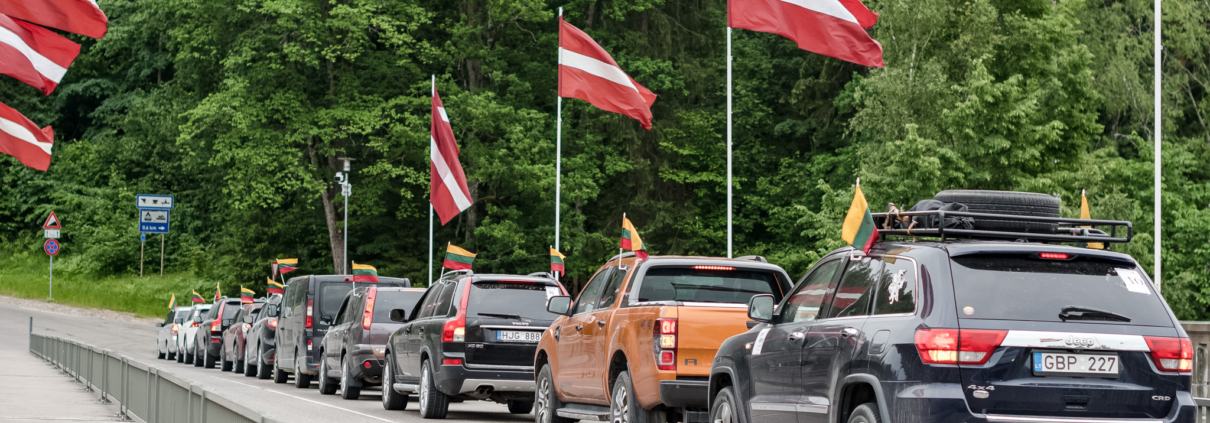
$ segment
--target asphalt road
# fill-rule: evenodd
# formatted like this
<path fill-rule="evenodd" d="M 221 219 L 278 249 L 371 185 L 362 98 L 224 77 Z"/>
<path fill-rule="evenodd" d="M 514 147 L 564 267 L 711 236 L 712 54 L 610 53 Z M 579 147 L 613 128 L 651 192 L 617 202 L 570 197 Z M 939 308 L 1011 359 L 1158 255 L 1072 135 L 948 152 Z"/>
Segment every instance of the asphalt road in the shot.
<path fill-rule="evenodd" d="M 313 381 L 311 389 L 296 389 L 292 384 L 278 384 L 216 369 L 204 369 L 165 360 L 157 360 L 155 342 L 158 329 L 152 323 L 124 321 L 46 311 L 10 303 L 0 302 L 0 338 L 7 344 L 27 350 L 29 317 L 33 316 L 34 332 L 72 339 L 127 355 L 148 365 L 155 366 L 202 385 L 251 408 L 274 416 L 280 420 L 294 422 L 325 422 L 329 421 L 378 423 L 383 422 L 418 422 L 423 420 L 416 411 L 417 403 L 414 396 L 404 411 L 384 411 L 377 389 L 364 390 L 359 400 L 343 400 L 338 395 L 328 396 L 320 395 Z M 468 401 L 451 404 L 447 420 L 477 422 L 533 422 L 533 414 L 513 415 L 508 413 L 506 406 L 492 402 Z"/>

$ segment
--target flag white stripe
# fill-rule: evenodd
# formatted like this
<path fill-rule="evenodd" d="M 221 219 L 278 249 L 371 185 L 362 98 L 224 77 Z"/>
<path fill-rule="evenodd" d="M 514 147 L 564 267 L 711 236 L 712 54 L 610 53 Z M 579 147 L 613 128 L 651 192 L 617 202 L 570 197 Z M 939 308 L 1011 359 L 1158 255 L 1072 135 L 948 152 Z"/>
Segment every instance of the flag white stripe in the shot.
<path fill-rule="evenodd" d="M 439 107 L 438 109 L 441 117 L 444 122 L 449 123 L 450 121 L 448 116 L 444 107 Z"/>
<path fill-rule="evenodd" d="M 560 59 L 561 65 L 578 69 L 599 77 L 629 88 L 637 92 L 639 92 L 630 79 L 620 68 L 591 57 L 567 50 L 560 47 Z"/>
<path fill-rule="evenodd" d="M 18 35 L 7 28 L 0 26 L 0 43 L 7 44 L 15 48 L 25 56 L 33 65 L 36 70 L 43 76 L 58 83 L 63 77 L 67 71 L 67 69 L 52 61 L 39 53 L 32 48 L 21 38 Z"/>
<path fill-rule="evenodd" d="M 837 0 L 778 0 L 780 1 L 837 18 L 854 23 L 858 23 L 857 19 Z"/>
<path fill-rule="evenodd" d="M 471 204 L 465 195 L 461 190 L 459 184 L 452 174 L 433 137 L 430 137 L 431 143 L 431 159 L 443 184 L 450 193 L 456 205 L 460 211 L 466 210 Z"/>
<path fill-rule="evenodd" d="M 23 141 L 30 143 L 46 152 L 49 155 L 51 151 L 52 144 L 39 142 L 34 134 L 29 131 L 26 127 L 10 120 L 0 117 L 0 130 Z"/>

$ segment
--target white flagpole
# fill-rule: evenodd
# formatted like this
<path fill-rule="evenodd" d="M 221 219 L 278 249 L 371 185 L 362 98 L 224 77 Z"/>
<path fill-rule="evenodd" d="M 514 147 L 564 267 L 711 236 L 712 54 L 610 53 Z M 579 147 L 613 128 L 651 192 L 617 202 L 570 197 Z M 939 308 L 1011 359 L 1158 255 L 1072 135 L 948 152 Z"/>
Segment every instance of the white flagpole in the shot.
<path fill-rule="evenodd" d="M 1161 271 L 1162 267 L 1161 254 L 1161 212 L 1162 208 L 1161 195 L 1162 135 L 1162 120 L 1161 109 L 1162 75 L 1161 71 L 1162 51 L 1161 33 L 1162 29 L 1162 15 L 1161 0 L 1154 0 L 1154 113 L 1155 117 L 1154 132 L 1154 260 L 1154 281 L 1157 291 L 1161 291 Z"/>
<path fill-rule="evenodd" d="M 561 133 L 562 121 L 561 112 L 562 96 L 557 94 L 557 112 L 556 145 L 556 190 L 555 213 L 555 232 L 554 249 L 559 250 L 560 244 L 561 184 Z M 558 55 L 558 64 L 561 65 L 562 50 L 559 46 Z M 563 9 L 561 6 L 559 9 L 560 27 L 562 23 Z M 558 94 L 558 86 L 556 89 Z"/>
<path fill-rule="evenodd" d="M 732 29 L 728 24 L 727 31 L 727 117 L 726 115 L 727 126 L 726 130 L 727 134 L 726 146 L 727 152 L 727 258 L 733 257 L 733 231 L 732 222 L 733 218 L 732 189 L 732 98 Z"/>
<path fill-rule="evenodd" d="M 434 216 L 434 209 L 431 202 L 431 191 L 430 193 L 430 202 L 429 225 L 429 244 L 428 249 L 429 255 L 428 278 L 428 284 L 425 286 L 431 286 L 433 279 L 433 274 L 432 270 L 433 264 L 433 252 L 434 248 L 433 244 L 434 236 L 434 226 L 433 222 Z M 432 77 L 432 95 L 436 96 L 435 87 L 435 73 Z M 430 162 L 432 156 L 430 152 Z M 429 147 L 432 148 L 432 142 Z"/>

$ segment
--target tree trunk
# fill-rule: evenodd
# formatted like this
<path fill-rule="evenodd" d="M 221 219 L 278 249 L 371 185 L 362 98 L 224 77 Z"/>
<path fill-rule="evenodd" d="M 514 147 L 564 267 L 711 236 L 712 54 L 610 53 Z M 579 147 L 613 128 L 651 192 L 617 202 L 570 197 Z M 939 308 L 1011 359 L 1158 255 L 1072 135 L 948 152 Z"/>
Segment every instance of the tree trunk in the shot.
<path fill-rule="evenodd" d="M 325 188 L 321 193 L 321 198 L 324 210 L 326 223 L 328 228 L 330 245 L 332 254 L 334 267 L 333 274 L 340 274 L 345 260 L 344 253 L 344 232 L 342 227 L 338 226 L 338 220 L 336 207 L 333 200 L 336 194 L 334 186 L 325 181 Z M 314 150 L 313 141 L 309 141 L 307 149 L 311 164 L 315 169 L 322 169 Z M 327 157 L 327 165 L 330 167 L 335 158 Z"/>

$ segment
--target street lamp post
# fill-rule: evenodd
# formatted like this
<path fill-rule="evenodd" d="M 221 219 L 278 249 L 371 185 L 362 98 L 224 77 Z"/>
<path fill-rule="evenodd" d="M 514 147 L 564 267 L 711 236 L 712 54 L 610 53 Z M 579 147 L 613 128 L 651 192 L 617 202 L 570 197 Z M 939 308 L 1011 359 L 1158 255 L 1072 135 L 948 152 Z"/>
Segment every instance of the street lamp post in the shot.
<path fill-rule="evenodd" d="M 337 178 L 341 182 L 342 194 L 344 198 L 344 218 L 343 245 L 342 274 L 348 275 L 348 236 L 348 202 L 351 195 L 351 170 L 350 162 L 355 159 L 347 157 L 339 159 L 343 161 L 343 178 L 338 171 Z"/>

